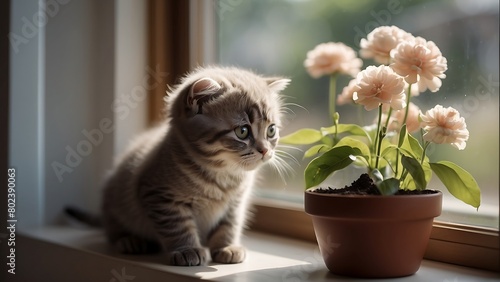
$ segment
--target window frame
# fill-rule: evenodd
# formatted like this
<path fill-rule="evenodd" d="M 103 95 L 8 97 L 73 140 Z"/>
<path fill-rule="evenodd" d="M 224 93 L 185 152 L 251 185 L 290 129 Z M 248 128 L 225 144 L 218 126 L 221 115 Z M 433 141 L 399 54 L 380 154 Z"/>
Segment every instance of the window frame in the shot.
<path fill-rule="evenodd" d="M 161 70 L 169 74 L 165 79 L 166 84 L 171 86 L 177 83 L 177 79 L 189 71 L 190 65 L 190 33 L 192 33 L 190 27 L 192 19 L 190 16 L 190 1 L 175 1 L 149 0 L 148 4 L 149 54 L 149 65 L 156 66 Z M 149 124 L 153 125 L 159 122 L 163 119 L 164 111 L 164 98 L 166 94 L 164 87 L 157 87 L 149 91 L 149 112 L 148 116 Z"/>
<path fill-rule="evenodd" d="M 500 271 L 499 231 L 494 229 L 477 227 L 469 225 L 457 224 L 446 222 L 435 221 L 433 227 L 429 243 L 424 258 L 437 261 L 492 271 Z M 307 241 L 316 242 L 311 220 L 301 205 L 292 203 L 273 200 L 260 197 L 255 199 L 253 206 L 254 217 L 250 220 L 248 229 Z M 217 37 L 217 25 L 214 20 L 217 7 L 213 1 L 205 1 L 201 4 L 195 0 L 189 0 L 190 15 L 187 29 L 185 27 L 181 30 L 189 30 L 189 46 L 197 46 L 189 49 L 190 67 L 216 62 L 217 47 L 213 39 Z M 163 106 L 163 99 L 155 99 L 152 102 L 150 117 L 159 115 L 158 101 Z M 165 41 L 165 38 L 155 36 L 150 38 L 152 46 L 156 40 Z M 210 6 L 213 7 L 212 13 L 206 13 Z M 215 36 L 205 36 L 210 32 Z M 154 4 L 155 0 L 151 0 Z"/>
<path fill-rule="evenodd" d="M 217 63 L 217 28 L 215 10 L 216 0 L 201 0 L 175 1 L 149 0 L 148 4 L 149 32 L 149 62 L 151 66 L 158 65 L 160 69 L 170 73 L 166 80 L 167 84 L 171 86 L 179 82 L 178 79 L 189 71 L 201 65 Z M 153 125 L 161 121 L 164 117 L 164 99 L 166 93 L 164 88 L 155 88 L 149 92 L 149 112 L 148 116 L 149 124 Z M 169 40 L 169 38 L 176 38 L 176 40 Z"/>

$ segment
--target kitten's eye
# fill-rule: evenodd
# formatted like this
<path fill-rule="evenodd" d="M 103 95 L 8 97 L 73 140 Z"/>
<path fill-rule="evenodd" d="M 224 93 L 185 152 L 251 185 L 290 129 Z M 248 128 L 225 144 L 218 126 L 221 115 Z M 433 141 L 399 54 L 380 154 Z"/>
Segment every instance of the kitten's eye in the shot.
<path fill-rule="evenodd" d="M 249 126 L 245 125 L 243 126 L 237 127 L 234 131 L 236 135 L 239 139 L 245 139 L 249 136 L 249 132 L 250 132 Z"/>
<path fill-rule="evenodd" d="M 276 125 L 273 124 L 269 126 L 267 130 L 267 135 L 269 138 L 273 138 L 276 134 L 277 130 Z"/>

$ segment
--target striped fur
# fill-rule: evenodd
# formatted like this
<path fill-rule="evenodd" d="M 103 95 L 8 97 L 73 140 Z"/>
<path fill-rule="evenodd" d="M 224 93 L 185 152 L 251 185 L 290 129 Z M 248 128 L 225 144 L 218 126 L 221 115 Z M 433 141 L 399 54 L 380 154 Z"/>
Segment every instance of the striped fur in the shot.
<path fill-rule="evenodd" d="M 164 124 L 139 137 L 124 154 L 106 184 L 103 203 L 103 220 L 109 241 L 124 253 L 144 253 L 165 250 L 169 256 L 169 264 L 186 266 L 206 264 L 209 259 L 221 263 L 238 263 L 245 259 L 245 250 L 240 244 L 240 235 L 244 226 L 250 191 L 257 167 L 273 158 L 279 135 L 277 131 L 281 124 L 282 103 L 279 94 L 290 81 L 286 78 L 265 78 L 248 71 L 235 68 L 224 68 L 213 67 L 198 69 L 184 78 L 180 84 L 170 91 L 167 100 L 168 118 Z"/>

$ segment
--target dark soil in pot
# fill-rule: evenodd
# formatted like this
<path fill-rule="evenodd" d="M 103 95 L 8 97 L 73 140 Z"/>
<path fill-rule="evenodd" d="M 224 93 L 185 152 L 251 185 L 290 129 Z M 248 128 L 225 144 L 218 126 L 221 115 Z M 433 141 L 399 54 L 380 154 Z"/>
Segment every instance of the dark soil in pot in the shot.
<path fill-rule="evenodd" d="M 329 194 L 346 195 L 381 195 L 378 189 L 371 179 L 368 174 L 362 174 L 358 179 L 349 185 L 344 187 L 340 189 L 329 188 L 317 188 L 310 191 L 317 193 Z M 414 195 L 433 194 L 438 192 L 436 190 L 400 190 L 394 195 Z"/>

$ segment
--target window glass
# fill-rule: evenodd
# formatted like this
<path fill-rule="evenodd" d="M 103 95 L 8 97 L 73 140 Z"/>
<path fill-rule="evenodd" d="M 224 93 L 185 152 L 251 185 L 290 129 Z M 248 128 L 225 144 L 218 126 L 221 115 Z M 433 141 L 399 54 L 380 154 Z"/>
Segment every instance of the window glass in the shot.
<path fill-rule="evenodd" d="M 303 66 L 306 53 L 320 43 L 333 41 L 342 42 L 359 52 L 359 41 L 378 26 L 395 25 L 413 34 L 435 42 L 448 61 L 448 69 L 442 86 L 437 93 L 425 92 L 413 100 L 424 112 L 438 104 L 455 107 L 465 117 L 470 135 L 465 151 L 459 151 L 448 145 L 440 145 L 431 147 L 428 155 L 432 161 L 449 160 L 463 167 L 475 177 L 482 191 L 482 204 L 478 211 L 451 196 L 435 175 L 429 187 L 442 190 L 445 194 L 443 214 L 440 219 L 446 221 L 498 228 L 499 182 L 499 96 L 499 17 L 498 0 L 470 1 L 466 0 L 416 1 L 407 0 L 371 1 L 278 0 L 270 1 L 233 1 L 223 0 L 218 3 L 219 35 L 219 56 L 221 64 L 239 66 L 270 75 L 283 75 L 292 78 L 292 83 L 285 91 L 288 103 L 297 104 L 303 107 L 291 105 L 281 136 L 303 127 L 317 128 L 331 125 L 327 107 L 329 77 L 314 79 L 310 77 Z M 292 164 L 295 172 L 285 178 L 286 182 L 269 170 L 261 170 L 262 178 L 257 193 L 270 197 L 301 202 L 304 187 L 303 170 L 309 159 L 303 160 L 302 153 L 292 149 L 288 149 L 297 159 L 300 164 Z M 374 120 L 376 111 L 360 113 L 355 106 L 337 106 L 342 123 L 358 123 L 362 120 L 364 125 L 369 125 Z M 360 171 L 350 170 L 335 174 L 327 185 L 339 187 L 349 183 L 358 176 Z M 337 94 L 346 86 L 350 78 L 343 76 L 337 82 Z M 364 67 L 375 63 L 370 60 L 364 60 Z"/>

